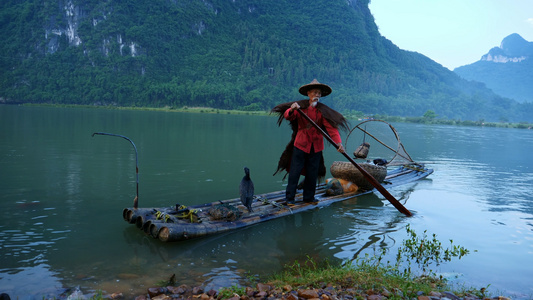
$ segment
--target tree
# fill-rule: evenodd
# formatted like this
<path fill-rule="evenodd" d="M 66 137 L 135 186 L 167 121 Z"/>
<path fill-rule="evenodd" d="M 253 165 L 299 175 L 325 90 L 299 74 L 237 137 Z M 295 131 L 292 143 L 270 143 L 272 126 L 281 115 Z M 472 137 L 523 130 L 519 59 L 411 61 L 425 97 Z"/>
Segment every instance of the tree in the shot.
<path fill-rule="evenodd" d="M 428 110 L 424 113 L 423 118 L 428 121 L 433 121 L 437 116 L 437 114 L 432 110 Z"/>

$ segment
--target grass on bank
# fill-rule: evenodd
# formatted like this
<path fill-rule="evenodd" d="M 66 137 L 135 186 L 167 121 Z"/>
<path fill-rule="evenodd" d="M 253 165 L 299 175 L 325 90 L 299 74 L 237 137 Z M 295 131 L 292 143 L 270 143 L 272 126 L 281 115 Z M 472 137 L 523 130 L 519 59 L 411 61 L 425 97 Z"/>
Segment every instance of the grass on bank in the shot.
<path fill-rule="evenodd" d="M 293 287 L 316 288 L 321 288 L 329 286 L 335 291 L 348 290 L 357 296 L 364 297 L 364 294 L 384 294 L 389 293 L 410 298 L 417 297 L 416 293 L 421 291 L 428 295 L 431 291 L 442 290 L 446 285 L 444 280 L 426 276 L 420 277 L 409 277 L 398 273 L 393 269 L 363 261 L 360 261 L 354 264 L 350 263 L 340 266 L 336 266 L 327 264 L 323 266 L 318 266 L 313 262 L 308 262 L 305 266 L 301 266 L 296 263 L 291 266 L 292 270 L 288 270 L 274 276 L 271 282 L 276 286 L 281 287 L 288 285 Z"/>
<path fill-rule="evenodd" d="M 47 107 L 70 108 L 84 108 L 99 109 L 122 110 L 148 111 L 169 112 L 195 113 L 218 114 L 250 115 L 269 115 L 270 111 L 229 110 L 223 109 L 219 109 L 207 107 L 173 107 L 169 106 L 161 107 L 122 107 L 111 105 L 104 106 L 88 105 L 62 104 L 22 104 L 25 106 L 38 106 Z"/>
<path fill-rule="evenodd" d="M 433 265 L 438 266 L 455 258 L 459 259 L 471 252 L 467 249 L 455 244 L 450 239 L 450 246 L 445 248 L 435 235 L 428 235 L 426 231 L 419 235 L 407 225 L 408 239 L 403 241 L 396 254 L 396 262 L 382 262 L 388 250 L 384 249 L 379 255 L 373 256 L 368 255 L 340 265 L 333 265 L 326 261 L 319 263 L 308 257 L 305 262 L 296 262 L 286 266 L 284 271 L 274 275 L 268 280 L 269 284 L 274 285 L 277 289 L 284 290 L 291 288 L 307 288 L 311 289 L 328 287 L 334 291 L 348 293 L 357 298 L 366 299 L 365 294 L 378 294 L 385 295 L 390 299 L 410 299 L 417 298 L 420 292 L 427 296 L 432 292 L 440 292 L 449 291 L 458 296 L 472 295 L 482 299 L 488 296 L 485 288 L 477 289 L 464 287 L 459 289 L 450 287 L 446 279 L 440 276 L 429 267 Z M 235 286 L 223 289 L 219 293 L 221 300 L 226 296 L 242 295 L 242 289 Z"/>
<path fill-rule="evenodd" d="M 467 295 L 473 295 L 481 299 L 486 298 L 485 289 L 465 288 L 456 291 L 448 285 L 447 280 L 441 277 L 424 275 L 420 276 L 409 275 L 399 272 L 395 267 L 374 264 L 368 260 L 364 259 L 356 262 L 337 266 L 325 263 L 321 266 L 310 260 L 303 267 L 297 263 L 290 266 L 290 270 L 286 270 L 279 274 L 273 276 L 270 283 L 281 289 L 288 285 L 294 288 L 307 288 L 311 289 L 329 287 L 334 291 L 348 293 L 357 298 L 366 299 L 366 295 L 377 294 L 385 295 L 390 299 L 416 299 L 420 294 L 429 296 L 431 292 L 440 292 L 449 291 L 460 297 Z"/>

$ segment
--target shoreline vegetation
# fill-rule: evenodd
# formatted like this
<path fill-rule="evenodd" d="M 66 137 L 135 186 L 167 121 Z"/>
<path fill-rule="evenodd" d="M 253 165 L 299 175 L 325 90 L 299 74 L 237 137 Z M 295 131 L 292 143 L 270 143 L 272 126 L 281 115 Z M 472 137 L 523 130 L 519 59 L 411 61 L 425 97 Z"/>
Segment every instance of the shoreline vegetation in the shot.
<path fill-rule="evenodd" d="M 174 275 L 147 289 L 145 293 L 124 296 L 123 292 L 105 295 L 100 291 L 82 299 L 133 299 L 137 300 L 154 299 L 244 300 L 257 299 L 276 299 L 297 300 L 318 299 L 322 300 L 355 299 L 380 300 L 397 299 L 434 300 L 479 300 L 483 299 L 508 300 L 512 298 L 499 295 L 494 297 L 485 287 L 479 288 L 469 287 L 455 283 L 449 284 L 447 279 L 432 270 L 430 266 L 438 266 L 455 258 L 460 259 L 471 252 L 467 248 L 454 244 L 453 240 L 449 240 L 449 246 L 445 247 L 435 234 L 417 233 L 407 225 L 406 229 L 408 236 L 397 250 L 396 261 L 384 261 L 388 250 L 383 248 L 376 254 L 363 256 L 337 265 L 330 264 L 328 260 L 317 261 L 309 256 L 284 267 L 283 271 L 269 276 L 263 280 L 257 275 L 250 275 L 243 279 L 243 285 L 237 285 L 222 287 L 218 290 L 204 290 L 204 286 L 192 287 L 174 282 Z"/>
<path fill-rule="evenodd" d="M 499 122 L 487 122 L 484 120 L 470 121 L 472 120 L 458 120 L 440 119 L 433 111 L 429 110 L 423 116 L 417 117 L 410 117 L 392 116 L 375 114 L 370 116 L 358 111 L 346 111 L 340 112 L 348 119 L 362 121 L 372 119 L 381 120 L 389 122 L 429 124 L 480 127 L 511 128 L 524 129 L 533 129 L 533 123 L 523 122 L 513 123 L 502 120 Z M 270 116 L 270 111 L 242 110 L 230 110 L 207 107 L 190 107 L 186 106 L 180 107 L 172 107 L 168 106 L 162 107 L 125 107 L 108 105 L 108 106 L 87 105 L 67 104 L 31 104 L 17 104 L 25 106 L 36 106 L 66 108 L 86 108 L 101 109 L 124 110 L 149 111 L 170 112 L 193 113 L 222 114 L 245 115 Z"/>

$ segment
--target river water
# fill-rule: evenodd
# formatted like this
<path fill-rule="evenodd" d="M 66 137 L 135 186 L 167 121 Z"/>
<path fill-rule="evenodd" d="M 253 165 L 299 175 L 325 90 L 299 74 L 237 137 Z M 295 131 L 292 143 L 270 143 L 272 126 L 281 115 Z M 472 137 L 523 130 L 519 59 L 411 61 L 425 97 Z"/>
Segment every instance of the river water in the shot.
<path fill-rule="evenodd" d="M 533 147 L 533 130 L 429 125 L 393 124 L 410 156 L 436 171 L 427 179 L 391 190 L 391 194 L 415 214 L 410 218 L 404 217 L 379 194 L 372 194 L 221 235 L 176 243 L 165 244 L 149 237 L 122 219 L 122 209 L 131 206 L 136 193 L 136 154 L 128 140 L 109 136 L 91 136 L 94 131 L 125 135 L 135 143 L 138 153 L 140 207 L 158 207 L 179 204 L 189 205 L 238 197 L 238 186 L 245 166 L 250 168 L 257 193 L 283 190 L 286 183 L 280 175 L 273 176 L 280 155 L 290 137 L 288 125 L 277 126 L 275 118 L 268 116 L 67 108 L 0 106 L 0 290 L 20 299 L 39 299 L 56 296 L 65 288 L 78 287 L 86 296 L 100 289 L 108 293 L 121 292 L 127 297 L 140 294 L 175 273 L 177 282 L 192 285 L 204 283 L 210 288 L 238 284 L 255 276 L 267 276 L 296 261 L 314 260 L 346 261 L 365 254 L 373 254 L 386 247 L 393 254 L 407 236 L 407 224 L 418 233 L 436 234 L 445 247 L 449 240 L 470 250 L 470 255 L 433 268 L 454 283 L 480 288 L 486 287 L 495 295 L 500 293 L 520 299 L 531 299 L 533 295 L 533 161 L 529 156 Z M 325 147 L 326 165 L 343 158 L 331 147 Z"/>

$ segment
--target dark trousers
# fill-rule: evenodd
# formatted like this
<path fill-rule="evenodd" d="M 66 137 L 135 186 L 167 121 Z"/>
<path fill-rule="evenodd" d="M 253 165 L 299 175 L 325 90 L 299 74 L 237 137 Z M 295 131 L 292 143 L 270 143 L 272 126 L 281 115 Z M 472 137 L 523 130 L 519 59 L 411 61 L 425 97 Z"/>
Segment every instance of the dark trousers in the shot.
<path fill-rule="evenodd" d="M 305 177 L 303 195 L 303 201 L 310 202 L 314 201 L 321 155 L 321 152 L 314 152 L 313 147 L 309 154 L 295 147 L 294 146 L 291 162 L 288 183 L 286 190 L 286 201 L 293 201 L 295 197 L 296 192 L 300 175 L 305 166 Z"/>

